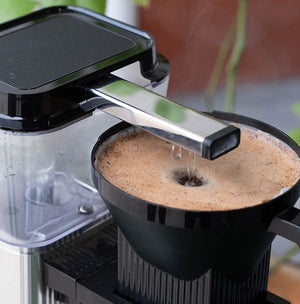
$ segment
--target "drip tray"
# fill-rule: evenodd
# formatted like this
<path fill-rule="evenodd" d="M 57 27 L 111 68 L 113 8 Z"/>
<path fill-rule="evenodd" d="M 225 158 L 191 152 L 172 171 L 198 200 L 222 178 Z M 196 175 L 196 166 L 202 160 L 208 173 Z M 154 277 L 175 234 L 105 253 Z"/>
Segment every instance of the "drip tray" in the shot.
<path fill-rule="evenodd" d="M 124 296 L 117 293 L 117 288 L 121 291 L 118 285 L 118 260 L 117 256 L 118 246 L 118 230 L 114 221 L 111 219 L 104 223 L 46 255 L 44 259 L 46 283 L 49 293 L 54 294 L 54 298 L 62 303 L 75 304 L 80 303 L 82 304 L 115 303 L 121 304 L 140 303 L 135 300 L 129 300 L 130 293 Z M 261 304 L 289 304 L 291 303 L 269 292 L 267 292 L 266 300 Z M 146 303 L 153 304 L 173 304 L 175 303 L 161 302 L 154 301 Z M 190 303 L 194 304 L 192 300 Z"/>

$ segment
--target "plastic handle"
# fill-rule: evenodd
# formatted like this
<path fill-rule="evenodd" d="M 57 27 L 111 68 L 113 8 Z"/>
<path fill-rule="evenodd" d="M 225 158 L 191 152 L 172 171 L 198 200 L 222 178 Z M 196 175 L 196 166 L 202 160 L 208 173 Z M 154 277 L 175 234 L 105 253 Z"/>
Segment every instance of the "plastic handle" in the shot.
<path fill-rule="evenodd" d="M 300 210 L 296 208 L 292 207 L 283 213 L 279 216 L 274 218 L 269 227 L 268 231 L 277 234 L 290 240 L 294 242 L 300 247 Z"/>

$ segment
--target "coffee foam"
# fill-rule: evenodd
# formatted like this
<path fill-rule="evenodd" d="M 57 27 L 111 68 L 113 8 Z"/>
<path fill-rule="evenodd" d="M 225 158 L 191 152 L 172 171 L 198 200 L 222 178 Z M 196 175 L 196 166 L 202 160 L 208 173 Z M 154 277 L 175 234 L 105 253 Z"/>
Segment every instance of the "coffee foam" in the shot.
<path fill-rule="evenodd" d="M 117 187 L 134 196 L 161 205 L 183 209 L 204 211 L 238 209 L 260 204 L 271 199 L 280 193 L 281 189 L 293 186 L 300 177 L 300 159 L 293 150 L 275 137 L 260 131 L 240 126 L 241 130 L 241 142 L 238 148 L 213 161 L 208 160 L 196 155 L 196 164 L 199 176 L 203 182 L 203 186 L 195 187 L 188 187 L 179 184 L 176 179 L 176 173 L 186 171 L 188 152 L 183 150 L 181 160 L 172 160 L 171 155 L 172 144 L 147 133 L 140 131 L 130 135 L 125 134 L 119 139 L 114 138 L 112 142 L 106 144 L 96 161 L 96 167 L 105 178 Z"/>

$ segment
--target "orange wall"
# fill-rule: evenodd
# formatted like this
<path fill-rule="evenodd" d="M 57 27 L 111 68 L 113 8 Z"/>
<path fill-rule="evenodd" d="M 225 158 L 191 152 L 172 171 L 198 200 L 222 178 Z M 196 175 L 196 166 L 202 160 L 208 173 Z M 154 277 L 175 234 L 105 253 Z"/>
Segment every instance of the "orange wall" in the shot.
<path fill-rule="evenodd" d="M 141 9 L 141 28 L 153 34 L 156 39 L 157 49 L 171 61 L 171 71 L 170 92 L 183 92 L 203 89 L 207 83 L 222 40 L 232 21 L 237 7 L 238 0 L 151 0 L 150 7 Z M 238 74 L 238 80 L 244 82 L 252 82 L 276 80 L 300 75 L 300 0 L 250 0 L 248 8 L 247 31 L 247 45 Z"/>

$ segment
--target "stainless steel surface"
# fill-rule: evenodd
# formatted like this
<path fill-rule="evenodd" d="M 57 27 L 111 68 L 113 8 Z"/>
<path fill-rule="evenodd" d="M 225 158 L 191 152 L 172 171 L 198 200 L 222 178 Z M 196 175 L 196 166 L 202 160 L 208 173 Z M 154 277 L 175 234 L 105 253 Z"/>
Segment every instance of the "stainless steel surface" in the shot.
<path fill-rule="evenodd" d="M 95 86 L 87 89 L 96 96 L 89 99 L 90 101 L 101 98 L 101 102 L 98 107 L 105 112 L 130 123 L 164 139 L 183 147 L 188 150 L 201 155 L 205 155 L 203 143 L 208 137 L 221 132 L 228 127 L 228 125 L 209 116 L 186 107 L 171 101 L 160 95 L 147 90 L 139 86 L 112 75 L 102 80 Z M 231 150 L 236 143 L 229 142 L 230 138 L 226 144 L 226 149 Z"/>
<path fill-rule="evenodd" d="M 8 245 L 0 241 L 1 274 L 0 279 L 0 303 L 21 304 L 41 304 L 45 303 L 44 299 L 45 295 L 45 288 L 43 280 L 43 276 L 41 256 L 40 254 L 23 254 L 20 247 L 19 249 Z"/>

